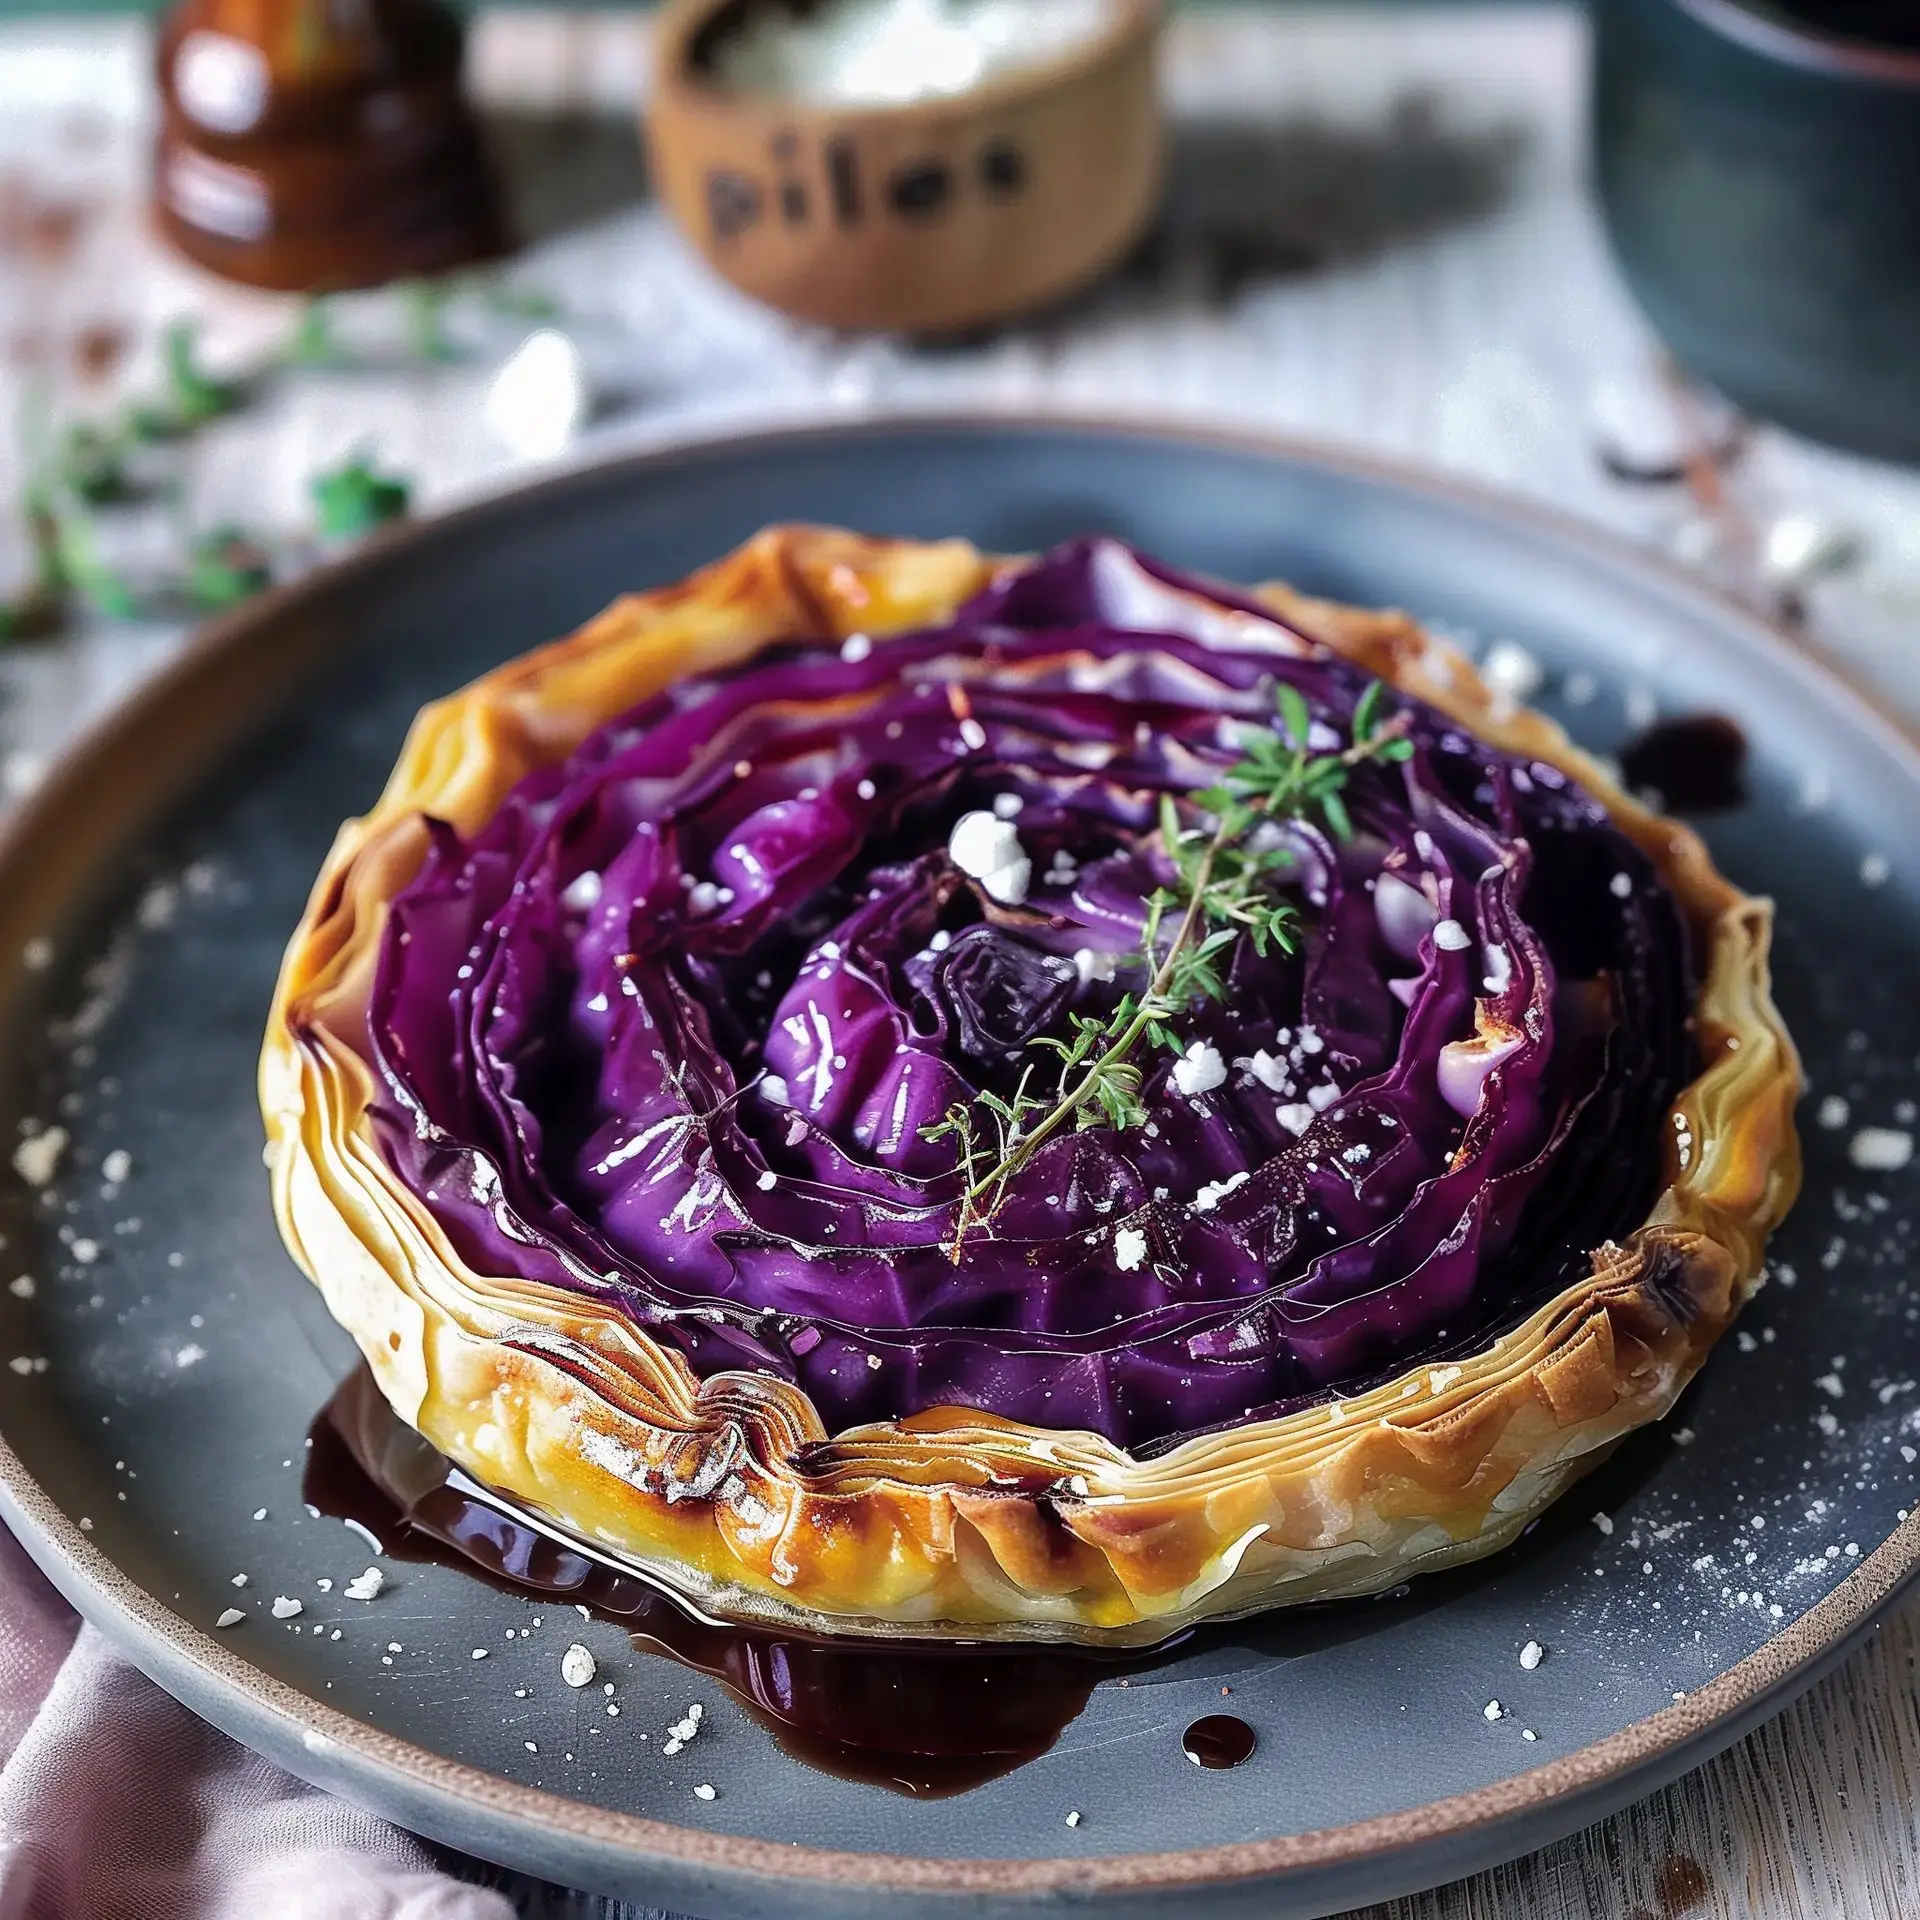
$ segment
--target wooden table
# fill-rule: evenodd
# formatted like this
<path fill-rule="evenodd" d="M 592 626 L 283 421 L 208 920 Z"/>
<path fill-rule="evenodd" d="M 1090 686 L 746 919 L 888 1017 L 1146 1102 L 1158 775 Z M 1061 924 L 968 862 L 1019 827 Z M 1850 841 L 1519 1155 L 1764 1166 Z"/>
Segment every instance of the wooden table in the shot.
<path fill-rule="evenodd" d="M 1622 485 L 1595 458 L 1595 394 L 1646 394 L 1656 351 L 1611 268 L 1583 182 L 1583 31 L 1575 10 L 1548 8 L 1335 11 L 1231 8 L 1179 18 L 1166 62 L 1178 127 L 1169 227 L 1151 257 L 1045 325 L 941 352 L 822 334 L 757 310 L 713 282 L 645 199 L 629 116 L 645 80 L 644 30 L 632 16 L 489 13 L 476 28 L 473 75 L 496 123 L 535 243 L 515 273 L 557 299 L 611 416 L 560 456 L 574 460 L 740 420 L 939 404 L 1100 407 L 1266 426 L 1460 472 L 1583 515 L 1652 545 L 1698 549 L 1699 515 L 1682 488 Z M 1373 1920 L 1797 1920 L 1920 1915 L 1920 1610 L 1908 1610 L 1835 1677 L 1726 1756 L 1610 1821 L 1502 1870 L 1377 1911 Z M 82 210 L 70 233 L 58 218 L 0 269 L 1 420 L 37 381 L 67 411 L 146 379 L 156 323 L 181 312 L 201 317 L 211 354 L 253 364 L 289 332 L 289 304 L 217 287 L 158 252 L 140 214 L 148 119 L 144 28 L 108 21 L 0 27 L 0 178 L 33 207 Z M 309 473 L 363 441 L 412 477 L 427 510 L 526 471 L 482 426 L 481 386 L 512 340 L 497 319 L 479 326 L 470 358 L 445 366 L 382 353 L 399 332 L 395 301 L 385 296 L 344 304 L 341 323 L 379 363 L 281 383 L 196 448 L 188 467 L 187 518 L 297 529 Z M 1909 713 L 1920 714 L 1920 479 L 1760 432 L 1730 478 L 1734 508 L 1753 527 L 1796 509 L 1834 518 L 1862 536 L 1864 563 L 1809 594 L 1809 635 Z M 60 642 L 0 653 L 0 791 L 25 788 L 64 739 L 177 645 L 176 627 L 92 625 Z M 528 1914 L 610 1917 L 605 1904 L 513 1882 Z M 102 378 L 82 371 L 81 335 L 104 328 L 125 357 Z M 21 484 L 19 448 L 0 443 L 0 501 Z M 0 595 L 19 557 L 0 532 Z"/>

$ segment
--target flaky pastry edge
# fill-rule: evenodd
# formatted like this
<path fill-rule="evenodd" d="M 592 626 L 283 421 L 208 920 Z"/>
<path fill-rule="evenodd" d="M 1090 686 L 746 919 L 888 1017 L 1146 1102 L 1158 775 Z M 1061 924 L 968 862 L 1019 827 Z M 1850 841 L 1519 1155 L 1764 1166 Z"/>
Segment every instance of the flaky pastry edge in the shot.
<path fill-rule="evenodd" d="M 1694 1015 L 1703 1069 L 1670 1111 L 1664 1189 L 1636 1231 L 1592 1251 L 1592 1272 L 1472 1357 L 1413 1369 L 1366 1393 L 1197 1437 L 1144 1461 L 1089 1432 L 1050 1432 L 958 1407 L 829 1434 L 797 1385 L 738 1370 L 704 1379 L 609 1307 L 512 1276 L 476 1274 L 385 1162 L 367 1124 L 377 1082 L 364 1054 L 368 997 L 387 905 L 420 867 L 429 814 L 473 835 L 526 772 L 562 759 L 598 726 L 679 678 L 731 668 L 774 637 L 885 635 L 943 622 L 1008 564 L 960 542 L 908 543 L 813 527 L 774 527 L 680 584 L 621 599 L 593 622 L 423 709 L 377 805 L 341 828 L 283 960 L 259 1069 L 274 1209 L 287 1246 L 357 1344 L 396 1414 L 475 1477 L 716 1614 L 819 1631 L 1146 1644 L 1206 1618 L 1371 1592 L 1497 1550 L 1630 1431 L 1664 1415 L 1760 1281 L 1766 1238 L 1797 1195 L 1799 1061 L 1769 995 L 1770 906 L 1723 880 L 1694 832 L 1641 806 L 1544 716 L 1497 696 L 1462 655 L 1397 612 L 1366 612 L 1268 585 L 1259 595 L 1282 619 L 1501 748 L 1556 766 L 1584 785 L 1655 864 L 1689 918 L 1704 969 Z M 1261 643 L 1298 650 L 1278 626 Z"/>

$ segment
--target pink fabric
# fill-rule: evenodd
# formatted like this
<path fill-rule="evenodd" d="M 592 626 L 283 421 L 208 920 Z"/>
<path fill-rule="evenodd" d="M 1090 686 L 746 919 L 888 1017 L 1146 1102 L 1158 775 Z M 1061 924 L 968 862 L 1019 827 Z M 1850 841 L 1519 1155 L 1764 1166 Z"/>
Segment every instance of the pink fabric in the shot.
<path fill-rule="evenodd" d="M 300 1782 L 204 1725 L 118 1656 L 93 1629 L 81 1625 L 4 1529 L 0 1527 L 0 1920 L 513 1920 L 504 1896 L 459 1882 L 439 1870 L 421 1841 Z"/>

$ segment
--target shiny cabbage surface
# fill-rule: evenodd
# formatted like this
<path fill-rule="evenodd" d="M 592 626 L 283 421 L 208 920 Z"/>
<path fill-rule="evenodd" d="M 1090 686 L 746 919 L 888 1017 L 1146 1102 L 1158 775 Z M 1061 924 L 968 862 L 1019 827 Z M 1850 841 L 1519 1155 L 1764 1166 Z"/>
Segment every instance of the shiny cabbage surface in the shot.
<path fill-rule="evenodd" d="M 962 1177 L 954 1142 L 923 1137 L 955 1102 L 1055 1074 L 1033 1042 L 1134 986 L 1144 896 L 1175 878 L 1157 839 L 1157 797 L 1211 784 L 1248 728 L 1274 727 L 1278 678 L 1305 696 L 1320 747 L 1343 746 L 1368 676 L 1223 589 L 1195 584 L 1110 542 L 1081 542 L 1000 580 L 948 628 L 835 648 L 796 634 L 730 674 L 682 684 L 599 731 L 565 765 L 528 778 L 473 840 L 436 825 L 428 861 L 391 910 L 369 1020 L 386 1091 L 375 1118 L 382 1148 L 474 1267 L 611 1299 L 704 1375 L 739 1366 L 798 1380 L 830 1429 L 960 1404 L 1050 1429 L 1088 1428 L 1132 1449 L 1305 1403 L 1474 1346 L 1586 1270 L 1588 1249 L 1636 1225 L 1657 1184 L 1665 1110 L 1691 1073 L 1687 944 L 1674 902 L 1598 805 L 1553 768 L 1512 760 L 1415 705 L 1410 761 L 1354 770 L 1349 841 L 1298 825 L 1283 890 L 1303 915 L 1297 955 L 1236 950 L 1225 998 L 1187 1011 L 1186 1036 L 1219 1052 L 1223 1083 L 1182 1093 L 1167 1053 L 1147 1054 L 1148 1125 L 1062 1134 L 1020 1171 L 1002 1208 L 951 1255 Z M 946 857 L 954 822 L 998 803 L 1032 868 L 1024 901 L 1003 903 Z"/>

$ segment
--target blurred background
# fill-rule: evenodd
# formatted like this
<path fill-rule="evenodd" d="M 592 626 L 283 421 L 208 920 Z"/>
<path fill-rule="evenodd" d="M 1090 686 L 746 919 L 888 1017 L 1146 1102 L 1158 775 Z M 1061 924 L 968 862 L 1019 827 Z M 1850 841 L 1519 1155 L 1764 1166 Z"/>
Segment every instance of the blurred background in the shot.
<path fill-rule="evenodd" d="M 1833 646 L 1903 699 L 1900 666 L 1920 589 L 1920 314 L 1920 9 L 1891 0 L 1600 0 L 1582 5 L 1178 5 L 1159 21 L 1149 0 L 721 0 L 668 9 L 443 8 L 437 0 L 186 0 L 170 13 L 0 0 L 0 766 L 17 793 L 71 728 L 174 644 L 187 626 L 398 512 L 429 512 L 537 469 L 700 430 L 902 406 L 1136 410 L 1308 436 L 1454 473 L 1568 508 L 1666 552 Z"/>
<path fill-rule="evenodd" d="M 1129 0 L 676 0 L 667 8 L 443 7 L 438 0 L 185 0 L 171 11 L 0 0 L 0 804 L 31 789 L 69 736 L 176 648 L 196 624 L 403 516 L 429 514 L 544 471 L 686 436 L 902 408 L 1139 414 L 1299 436 L 1461 478 L 1578 515 L 1709 579 L 1834 658 L 1892 708 L 1920 712 L 1920 4 L 1905 0 L 1663 0 L 1175 5 Z M 1909 1621 L 1898 1650 L 1811 1701 L 1698 1781 L 1501 1879 L 1472 1912 L 1585 1912 L 1621 1915 L 1678 1830 L 1731 1887 L 1810 1874 L 1798 1912 L 1842 1912 L 1821 1890 L 1856 1872 L 1913 1885 L 1912 1819 L 1850 1836 L 1797 1749 L 1874 1720 L 1881 1751 L 1916 1754 Z"/>

